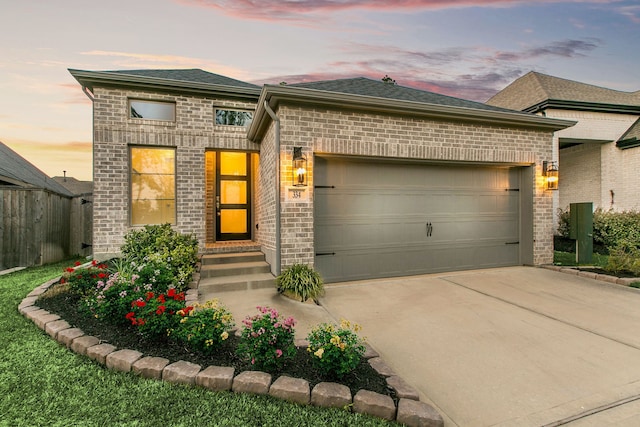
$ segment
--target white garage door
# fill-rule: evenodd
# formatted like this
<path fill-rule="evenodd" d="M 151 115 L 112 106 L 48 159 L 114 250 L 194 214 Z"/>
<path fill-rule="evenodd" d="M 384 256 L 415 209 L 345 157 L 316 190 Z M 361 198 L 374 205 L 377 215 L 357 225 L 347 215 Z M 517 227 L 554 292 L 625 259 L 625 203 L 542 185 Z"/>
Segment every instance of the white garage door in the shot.
<path fill-rule="evenodd" d="M 315 157 L 314 198 L 315 266 L 327 282 L 410 275 L 447 271 L 516 265 L 520 264 L 519 245 L 519 212 L 520 200 L 518 168 L 428 165 L 412 163 L 376 162 L 337 158 Z"/>

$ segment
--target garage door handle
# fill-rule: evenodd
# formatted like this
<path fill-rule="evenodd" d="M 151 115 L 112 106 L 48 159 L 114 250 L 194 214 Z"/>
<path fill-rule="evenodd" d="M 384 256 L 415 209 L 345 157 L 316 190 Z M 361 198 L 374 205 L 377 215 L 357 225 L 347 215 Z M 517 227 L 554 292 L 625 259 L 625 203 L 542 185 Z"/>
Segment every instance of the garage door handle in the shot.
<path fill-rule="evenodd" d="M 505 242 L 506 245 L 515 245 L 521 243 L 518 241 L 514 241 L 516 242 Z"/>
<path fill-rule="evenodd" d="M 432 237 L 433 227 L 432 223 L 428 222 L 430 223 L 426 223 L 426 227 L 427 237 Z"/>
<path fill-rule="evenodd" d="M 326 253 L 317 253 L 314 255 L 318 256 L 322 256 L 335 255 L 335 252 L 328 252 Z"/>

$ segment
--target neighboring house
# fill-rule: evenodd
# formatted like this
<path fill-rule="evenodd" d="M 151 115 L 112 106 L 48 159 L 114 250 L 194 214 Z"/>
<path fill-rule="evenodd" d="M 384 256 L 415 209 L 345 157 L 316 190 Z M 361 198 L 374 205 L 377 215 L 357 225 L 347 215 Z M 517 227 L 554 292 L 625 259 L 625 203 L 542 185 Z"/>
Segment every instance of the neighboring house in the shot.
<path fill-rule="evenodd" d="M 4 144 L 0 143 L 0 212 L 2 216 L 0 222 L 0 270 L 20 266 L 30 266 L 59 261 L 74 254 L 82 253 L 80 246 L 70 246 L 76 233 L 82 232 L 84 226 L 83 222 L 71 222 L 74 198 L 72 193 L 53 179 L 49 177 Z"/>
<path fill-rule="evenodd" d="M 489 100 L 486 104 L 534 113 L 541 116 L 576 121 L 577 125 L 555 132 L 554 141 L 559 168 L 559 195 L 556 206 L 565 210 L 570 203 L 593 202 L 594 208 L 611 209 L 619 211 L 640 209 L 640 96 L 640 92 L 623 92 L 550 76 L 535 72 L 530 72 L 512 83 Z"/>
<path fill-rule="evenodd" d="M 541 165 L 553 157 L 552 134 L 574 123 L 570 121 L 556 120 L 363 78 L 261 87 L 200 70 L 70 71 L 94 103 L 94 256 L 104 258 L 117 254 L 126 231 L 147 224 L 170 222 L 178 231 L 192 233 L 199 239 L 202 253 L 256 248 L 264 252 L 274 274 L 297 262 L 315 266 L 327 282 L 501 266 L 551 263 L 553 255 L 552 194 L 544 189 Z"/>

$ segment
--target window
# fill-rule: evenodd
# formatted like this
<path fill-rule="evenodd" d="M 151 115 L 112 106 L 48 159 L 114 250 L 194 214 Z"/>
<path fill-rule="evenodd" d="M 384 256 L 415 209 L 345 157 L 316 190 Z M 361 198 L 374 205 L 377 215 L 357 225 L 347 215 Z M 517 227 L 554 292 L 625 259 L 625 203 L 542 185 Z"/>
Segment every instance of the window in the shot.
<path fill-rule="evenodd" d="M 253 113 L 249 111 L 245 111 L 222 109 L 216 109 L 215 112 L 216 125 L 223 125 L 240 126 L 247 127 L 251 124 L 253 117 Z"/>
<path fill-rule="evenodd" d="M 131 225 L 159 224 L 168 223 L 175 224 L 176 211 L 175 202 L 175 148 L 167 148 L 131 147 L 130 154 L 131 210 Z"/>
<path fill-rule="evenodd" d="M 175 103 L 169 102 L 152 101 L 144 100 L 132 100 L 129 101 L 130 118 L 135 118 L 151 120 L 168 121 L 175 121 L 175 114 L 176 108 Z"/>

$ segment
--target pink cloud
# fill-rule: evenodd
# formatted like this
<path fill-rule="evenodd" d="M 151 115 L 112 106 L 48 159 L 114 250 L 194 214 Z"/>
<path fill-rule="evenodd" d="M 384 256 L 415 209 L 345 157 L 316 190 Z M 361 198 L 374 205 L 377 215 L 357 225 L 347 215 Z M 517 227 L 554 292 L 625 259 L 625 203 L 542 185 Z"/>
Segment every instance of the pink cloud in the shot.
<path fill-rule="evenodd" d="M 304 15 L 316 13 L 328 13 L 353 9 L 366 9 L 376 11 L 399 11 L 429 9 L 464 8 L 471 7 L 512 7 L 521 4 L 530 4 L 529 0 L 398 0 L 394 1 L 384 0 L 303 0 L 293 1 L 271 0 L 173 0 L 179 3 L 215 9 L 225 14 L 240 18 L 273 21 L 287 21 L 304 20 Z M 604 4 L 616 3 L 621 0 L 539 0 L 539 3 L 581 3 Z"/>

